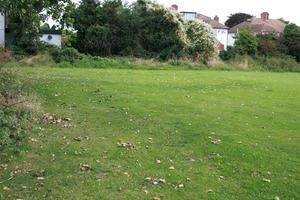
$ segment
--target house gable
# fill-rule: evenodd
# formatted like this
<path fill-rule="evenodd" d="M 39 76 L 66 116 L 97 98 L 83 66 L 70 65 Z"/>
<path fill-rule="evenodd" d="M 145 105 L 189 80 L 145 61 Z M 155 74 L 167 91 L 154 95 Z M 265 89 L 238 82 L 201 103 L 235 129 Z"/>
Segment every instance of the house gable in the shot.
<path fill-rule="evenodd" d="M 261 14 L 261 18 L 254 17 L 233 27 L 229 30 L 229 33 L 238 33 L 240 29 L 244 28 L 248 28 L 257 34 L 275 33 L 280 34 L 284 31 L 286 24 L 279 20 L 275 19 L 269 19 L 269 14 L 266 12 L 265 12 Z"/>

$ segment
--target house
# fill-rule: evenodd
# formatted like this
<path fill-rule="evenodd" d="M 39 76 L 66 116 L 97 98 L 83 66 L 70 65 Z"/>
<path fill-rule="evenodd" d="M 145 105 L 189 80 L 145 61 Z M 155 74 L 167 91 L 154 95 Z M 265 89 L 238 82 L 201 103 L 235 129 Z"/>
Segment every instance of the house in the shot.
<path fill-rule="evenodd" d="M 216 16 L 213 18 L 212 18 L 196 12 L 180 12 L 183 17 L 187 20 L 199 20 L 204 22 L 211 26 L 219 43 L 218 45 L 221 50 L 225 49 L 226 50 L 227 49 L 228 37 L 228 27 L 219 22 L 219 18 L 220 17 Z M 176 5 L 172 5 L 171 8 L 173 10 L 178 11 L 178 6 Z"/>
<path fill-rule="evenodd" d="M 62 42 L 62 38 L 61 31 L 49 29 L 50 30 L 41 30 L 40 32 L 41 36 L 40 37 L 40 41 L 41 41 L 49 45 L 55 46 L 57 47 L 61 47 Z"/>
<path fill-rule="evenodd" d="M 0 47 L 3 47 L 1 48 L 5 47 L 5 16 L 2 14 L 0 14 Z"/>
<path fill-rule="evenodd" d="M 255 33 L 260 35 L 265 34 L 274 33 L 278 35 L 282 34 L 285 28 L 286 24 L 280 20 L 278 19 L 270 19 L 269 17 L 269 13 L 267 12 L 263 12 L 260 18 L 254 17 L 251 18 L 246 21 L 239 24 L 229 29 L 228 40 L 228 46 L 233 46 L 235 42 L 235 37 L 236 35 L 239 31 L 240 30 L 244 28 L 248 28 L 254 32 Z"/>

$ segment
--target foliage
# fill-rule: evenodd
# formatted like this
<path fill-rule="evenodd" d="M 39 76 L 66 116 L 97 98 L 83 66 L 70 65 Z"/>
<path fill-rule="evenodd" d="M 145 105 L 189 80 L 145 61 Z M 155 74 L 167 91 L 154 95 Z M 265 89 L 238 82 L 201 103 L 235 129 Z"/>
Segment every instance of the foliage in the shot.
<path fill-rule="evenodd" d="M 252 70 L 262 71 L 283 72 L 300 72 L 300 65 L 295 59 L 291 57 L 286 55 L 268 56 L 260 56 L 238 55 L 238 54 L 234 56 L 234 57 L 227 61 L 227 63 L 233 66 L 236 66 L 235 69 Z"/>
<path fill-rule="evenodd" d="M 159 57 L 163 59 L 167 59 L 178 56 L 187 46 L 187 40 L 186 33 L 184 27 L 184 22 L 182 18 L 178 14 L 163 6 L 154 2 L 146 0 L 139 0 L 133 4 L 133 8 L 132 8 L 134 24 L 138 25 L 137 26 L 137 43 L 139 47 L 143 49 L 146 54 L 151 55 L 155 57 Z"/>
<path fill-rule="evenodd" d="M 77 38 L 75 46 L 80 52 L 88 53 L 92 55 L 129 55 L 142 56 L 159 57 L 165 59 L 179 55 L 186 45 L 186 36 L 183 25 L 183 22 L 179 15 L 160 5 L 150 1 L 140 0 L 133 4 L 131 7 L 123 4 L 121 0 L 117 0 L 100 2 L 96 2 L 92 0 L 83 0 L 78 8 L 74 11 L 74 27 L 77 31 Z"/>
<path fill-rule="evenodd" d="M 66 5 L 72 3 L 71 0 L 24 0 L 20 1 L 10 0 L 0 0 L 0 11 L 5 12 L 8 18 L 8 34 L 11 39 L 11 45 L 16 46 L 21 48 L 25 51 L 30 54 L 34 54 L 38 52 L 39 38 L 39 34 L 40 22 L 46 20 L 50 16 L 59 16 L 64 9 Z"/>
<path fill-rule="evenodd" d="M 50 50 L 50 54 L 55 62 L 58 63 L 63 62 L 67 62 L 74 63 L 75 61 L 83 58 L 83 55 L 79 53 L 76 49 L 69 47 L 66 47 L 62 48 L 52 48 L 54 49 Z"/>
<path fill-rule="evenodd" d="M 234 47 L 237 53 L 241 55 L 255 55 L 257 51 L 257 47 L 258 45 L 256 36 L 251 30 L 247 29 L 241 29 L 237 35 L 235 39 L 235 42 Z"/>
<path fill-rule="evenodd" d="M 277 52 L 276 43 L 275 43 L 277 38 L 275 37 L 266 37 L 265 35 L 262 35 L 258 36 L 258 53 L 262 55 L 275 55 Z"/>
<path fill-rule="evenodd" d="M 99 3 L 95 1 L 91 0 L 83 0 L 79 6 L 75 11 L 73 15 L 74 19 L 74 27 L 77 31 L 77 38 L 74 46 L 81 52 L 88 53 L 94 55 L 105 55 L 120 54 L 123 49 L 130 45 L 131 39 L 130 37 L 134 36 L 134 29 L 130 25 L 129 14 L 129 10 L 123 5 L 121 0 L 110 1 L 106 1 Z"/>
<path fill-rule="evenodd" d="M 8 49 L 2 48 L 0 48 L 0 65 L 1 67 L 1 63 L 4 62 L 9 61 L 11 58 L 11 53 Z"/>
<path fill-rule="evenodd" d="M 219 55 L 222 60 L 226 61 L 234 58 L 236 54 L 235 49 L 235 48 L 230 46 L 226 49 L 228 50 L 222 50 Z"/>
<path fill-rule="evenodd" d="M 253 17 L 252 15 L 244 13 L 238 13 L 234 14 L 231 14 L 225 23 L 226 26 L 230 28 L 231 28 L 249 19 Z"/>
<path fill-rule="evenodd" d="M 268 57 L 270 56 L 259 57 L 255 57 L 255 65 L 256 67 L 260 67 L 265 70 L 269 71 L 280 72 L 300 72 L 300 65 L 293 57 L 281 55 L 282 56 L 274 56 Z"/>
<path fill-rule="evenodd" d="M 300 27 L 299 27 L 295 24 L 291 24 L 287 25 L 284 31 L 283 37 L 283 41 L 286 46 L 287 46 L 289 55 L 294 56 L 299 63 L 300 61 Z"/>
<path fill-rule="evenodd" d="M 11 145 L 15 146 L 19 144 L 23 139 L 25 135 L 26 130 L 28 130 L 30 124 L 34 119 L 35 111 L 37 111 L 33 109 L 33 99 L 24 93 L 24 85 L 16 76 L 13 72 L 6 69 L 0 68 L 0 149 L 3 150 L 6 146 Z"/>
<path fill-rule="evenodd" d="M 268 34 L 262 35 L 257 35 L 258 41 L 258 53 L 259 55 L 270 56 L 276 56 L 282 54 L 287 54 L 287 47 L 283 44 L 282 37 L 272 33 Z"/>
<path fill-rule="evenodd" d="M 214 56 L 217 51 L 217 41 L 214 34 L 212 30 L 208 25 L 203 22 L 197 21 L 188 21 L 185 28 L 186 30 L 187 37 L 189 41 L 188 53 L 195 59 L 193 60 L 200 60 L 204 62 L 208 61 L 210 59 Z"/>
<path fill-rule="evenodd" d="M 62 33 L 62 47 L 72 47 L 76 42 L 77 33 L 76 33 L 72 31 L 70 31 L 66 29 L 67 30 L 63 30 Z"/>

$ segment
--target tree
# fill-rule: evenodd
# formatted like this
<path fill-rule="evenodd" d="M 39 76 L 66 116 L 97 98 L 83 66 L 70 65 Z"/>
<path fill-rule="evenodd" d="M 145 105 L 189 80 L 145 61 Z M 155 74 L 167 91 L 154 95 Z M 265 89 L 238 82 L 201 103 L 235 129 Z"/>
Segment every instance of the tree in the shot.
<path fill-rule="evenodd" d="M 4 12 L 7 16 L 8 20 L 8 29 L 11 40 L 12 45 L 19 47 L 29 53 L 34 53 L 37 51 L 37 47 L 39 43 L 39 36 L 40 22 L 46 20 L 50 16 L 59 16 L 59 13 L 62 13 L 63 8 L 69 4 L 72 0 L 24 0 L 20 1 L 12 0 L 0 0 L 0 12 Z"/>
<path fill-rule="evenodd" d="M 231 28 L 249 19 L 253 17 L 252 15 L 244 13 L 237 13 L 235 14 L 231 14 L 228 19 L 225 23 L 226 26 L 230 28 Z"/>
<path fill-rule="evenodd" d="M 92 0 L 83 0 L 79 6 L 79 7 L 75 9 L 73 16 L 74 22 L 74 27 L 77 32 L 77 39 L 75 43 L 75 47 L 81 52 L 88 53 L 94 55 L 104 55 L 121 54 L 122 51 L 127 48 L 132 41 L 131 38 L 137 33 L 132 25 L 131 27 L 132 20 L 129 20 L 130 16 L 130 9 L 123 5 L 121 0 L 107 0 L 103 2 L 99 2 Z"/>
<path fill-rule="evenodd" d="M 256 35 L 250 30 L 246 28 L 245 29 L 241 29 L 239 33 L 237 34 L 234 47 L 236 52 L 237 53 L 241 55 L 255 55 L 257 51 L 258 44 Z"/>
<path fill-rule="evenodd" d="M 186 24 L 186 29 L 187 37 L 189 41 L 189 45 L 188 50 L 189 54 L 192 55 L 195 60 L 200 60 L 204 62 L 208 61 L 210 58 L 214 56 L 217 50 L 217 41 L 215 37 L 212 29 L 208 25 L 203 22 L 197 21 L 188 21 Z"/>
<path fill-rule="evenodd" d="M 124 5 L 121 0 L 106 0 L 103 2 L 99 2 L 92 0 L 83 0 L 74 13 L 74 27 L 77 31 L 77 40 L 75 46 L 80 52 L 87 53 L 94 55 L 130 55 L 156 57 L 166 59 L 177 56 L 187 47 L 187 42 L 186 33 L 184 27 L 184 22 L 180 15 L 163 6 L 147 0 L 139 0 L 130 6 Z"/>
<path fill-rule="evenodd" d="M 286 54 L 288 53 L 287 47 L 284 44 L 282 40 L 282 36 L 279 36 L 273 33 L 269 33 L 271 34 L 257 35 L 258 41 L 258 52 L 260 55 L 269 56 L 274 56 Z"/>
<path fill-rule="evenodd" d="M 295 24 L 290 24 L 288 25 L 287 25 L 284 31 L 283 37 L 283 41 L 286 46 L 287 46 L 288 52 L 290 55 L 295 57 L 298 62 L 300 62 L 300 27 L 299 27 Z"/>
<path fill-rule="evenodd" d="M 145 54 L 161 58 L 162 59 L 166 59 L 178 56 L 187 46 L 187 39 L 185 30 L 184 25 L 184 20 L 178 13 L 174 12 L 167 8 L 159 4 L 146 0 L 138 0 L 133 6 L 132 10 L 134 18 L 134 23 L 137 27 L 137 41 L 138 45 Z"/>

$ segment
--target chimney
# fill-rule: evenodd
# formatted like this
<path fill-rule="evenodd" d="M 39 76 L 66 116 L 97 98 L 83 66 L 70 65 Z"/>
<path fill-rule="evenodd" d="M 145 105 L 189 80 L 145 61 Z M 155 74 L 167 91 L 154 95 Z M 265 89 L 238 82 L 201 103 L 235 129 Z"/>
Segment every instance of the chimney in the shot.
<path fill-rule="evenodd" d="M 216 15 L 214 18 L 215 21 L 219 22 L 219 17 Z"/>
<path fill-rule="evenodd" d="M 269 13 L 268 12 L 264 12 L 261 14 L 261 18 L 264 22 L 265 21 L 269 20 Z"/>
<path fill-rule="evenodd" d="M 171 10 L 172 9 L 176 11 L 178 11 L 179 8 L 178 5 L 174 4 L 171 6 Z"/>

